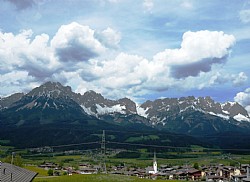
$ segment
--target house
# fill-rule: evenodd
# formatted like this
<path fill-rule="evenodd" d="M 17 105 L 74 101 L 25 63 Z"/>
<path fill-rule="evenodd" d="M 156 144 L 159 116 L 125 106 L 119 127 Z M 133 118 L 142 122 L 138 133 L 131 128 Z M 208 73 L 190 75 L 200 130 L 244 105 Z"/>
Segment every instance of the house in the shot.
<path fill-rule="evenodd" d="M 38 166 L 40 167 L 45 169 L 45 170 L 58 168 L 58 164 L 51 162 L 48 162 L 44 163 Z"/>
<path fill-rule="evenodd" d="M 88 164 L 79 164 L 79 170 L 89 168 L 91 166 Z"/>
<path fill-rule="evenodd" d="M 200 170 L 194 169 L 189 169 L 186 171 L 188 178 L 188 179 L 193 180 L 200 180 L 202 176 L 202 174 Z"/>
<path fill-rule="evenodd" d="M 37 173 L 20 167 L 7 163 L 1 163 L 0 161 L 0 181 L 3 182 L 9 182 L 7 181 L 16 182 L 30 182 L 34 179 L 37 174 Z"/>
<path fill-rule="evenodd" d="M 187 176 L 186 172 L 182 170 L 179 170 L 174 173 L 174 178 L 179 180 L 183 180 L 187 179 Z"/>
<path fill-rule="evenodd" d="M 166 177 L 164 178 L 170 180 L 174 179 L 174 174 L 173 176 L 174 172 L 170 171 L 171 172 L 168 171 L 166 172 L 158 172 L 157 175 L 159 176 Z"/>

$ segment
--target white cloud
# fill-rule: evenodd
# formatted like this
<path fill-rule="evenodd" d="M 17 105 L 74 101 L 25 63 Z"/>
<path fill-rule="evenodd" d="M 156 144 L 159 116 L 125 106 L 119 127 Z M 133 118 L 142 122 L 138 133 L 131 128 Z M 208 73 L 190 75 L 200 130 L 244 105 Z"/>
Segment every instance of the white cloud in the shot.
<path fill-rule="evenodd" d="M 244 72 L 237 75 L 231 74 L 219 74 L 215 75 L 211 71 L 213 64 L 217 64 L 224 63 L 234 42 L 234 37 L 220 32 L 199 31 L 201 32 L 188 32 L 184 34 L 182 43 L 180 49 L 169 49 L 155 55 L 153 59 L 149 60 L 140 56 L 123 53 L 118 54 L 114 59 L 108 60 L 90 60 L 89 65 L 85 65 L 85 68 L 81 70 L 80 76 L 84 80 L 103 87 L 102 93 L 109 94 L 115 97 L 132 95 L 135 96 L 143 95 L 150 92 L 163 91 L 172 88 L 187 89 L 187 90 L 196 88 L 201 89 L 206 87 L 210 87 L 216 84 L 232 83 L 236 85 L 242 84 L 246 81 L 247 77 Z M 185 73 L 185 75 L 178 76 L 177 71 L 183 73 Z M 173 74 L 175 70 L 177 73 Z"/>
<path fill-rule="evenodd" d="M 250 105 L 250 88 L 246 88 L 248 89 L 245 89 L 245 91 L 237 93 L 235 97 L 234 96 L 234 100 L 238 102 L 244 106 Z"/>
<path fill-rule="evenodd" d="M 40 83 L 49 80 L 58 81 L 71 86 L 77 91 L 82 93 L 90 89 L 100 92 L 106 96 L 117 98 L 128 96 L 135 97 L 144 95 L 148 93 L 162 91 L 173 88 L 182 89 L 190 89 L 197 88 L 199 89 L 223 82 L 223 76 L 217 75 L 211 78 L 214 74 L 212 68 L 214 64 L 220 64 L 225 62 L 235 41 L 233 36 L 219 32 L 201 31 L 184 33 L 182 43 L 180 49 L 166 49 L 165 51 L 157 53 L 152 59 L 147 59 L 141 56 L 129 54 L 117 51 L 113 58 L 103 59 L 110 52 L 108 48 L 118 46 L 121 38 L 120 33 L 110 28 L 100 32 L 74 22 L 60 27 L 55 36 L 50 39 L 48 35 L 44 34 L 38 35 L 32 40 L 32 31 L 24 31 L 16 35 L 0 32 L 0 48 L 1 68 L 8 68 L 6 69 L 0 69 L 1 75 L 14 74 L 18 72 L 22 72 L 22 78 L 29 80 L 31 84 Z M 227 82 L 231 81 L 235 84 L 241 84 L 248 78 L 243 72 L 238 75 L 231 75 Z"/>
<path fill-rule="evenodd" d="M 245 89 L 245 91 L 237 93 L 235 97 L 234 98 L 235 101 L 239 103 L 243 106 L 245 107 L 245 108 L 248 112 L 249 114 L 250 112 L 250 88 L 246 88 L 248 89 Z"/>
<path fill-rule="evenodd" d="M 54 37 L 50 40 L 49 36 L 45 34 L 38 35 L 33 38 L 33 32 L 30 30 L 24 30 L 17 34 L 0 32 L 0 72 L 2 79 L 6 77 L 6 75 L 12 74 L 17 75 L 21 72 L 27 74 L 27 77 L 30 77 L 39 83 L 49 80 L 58 80 L 66 82 L 61 72 L 65 71 L 69 72 L 78 70 L 82 66 L 80 63 L 88 61 L 89 59 L 102 54 L 109 48 L 94 37 L 95 31 L 87 26 L 84 26 L 74 22 L 70 24 L 61 26 Z M 107 29 L 103 32 L 106 37 L 105 41 L 111 45 L 112 40 L 114 45 L 118 46 L 120 38 L 115 30 Z M 5 85 L 11 86 L 9 83 Z"/>
<path fill-rule="evenodd" d="M 121 38 L 121 33 L 112 29 L 109 26 L 108 28 L 99 33 L 97 31 L 95 35 L 98 40 L 104 45 L 107 47 L 113 48 L 117 48 L 120 42 Z"/>
<path fill-rule="evenodd" d="M 94 60 L 90 61 L 91 66 L 84 70 L 83 69 L 83 73 L 82 76 L 84 80 L 88 80 L 90 75 L 92 75 L 97 79 L 98 79 L 101 84 L 102 85 L 108 88 L 117 89 L 122 88 L 129 87 L 140 84 L 147 79 L 148 74 L 147 69 L 149 69 L 149 61 L 145 59 L 142 57 L 135 55 L 129 55 L 125 53 L 121 53 L 113 60 L 106 60 L 102 61 Z M 85 71 L 88 73 L 84 73 Z"/>
<path fill-rule="evenodd" d="M 3 69 L 6 65 L 7 70 L 6 71 L 12 70 L 15 66 L 16 67 L 22 63 L 20 59 L 18 59 L 18 55 L 22 53 L 28 46 L 30 42 L 29 38 L 32 34 L 32 32 L 31 30 L 28 30 L 20 32 L 17 36 L 16 36 L 11 33 L 4 33 L 0 32 L 0 56 L 1 60 L 0 64 Z M 5 70 L 0 70 L 3 71 Z"/>
<path fill-rule="evenodd" d="M 208 84 L 211 86 L 215 85 L 218 84 L 216 85 L 224 84 L 229 82 L 233 84 L 235 86 L 241 86 L 246 83 L 246 82 L 248 79 L 247 75 L 243 72 L 241 72 L 238 74 L 233 74 L 217 72 L 213 74 L 210 79 Z"/>
<path fill-rule="evenodd" d="M 240 72 L 239 74 L 235 76 L 233 75 L 234 76 L 233 79 L 233 84 L 236 86 L 240 86 L 244 84 L 244 82 L 245 84 L 248 79 L 247 75 L 243 72 Z"/>
<path fill-rule="evenodd" d="M 36 36 L 33 40 L 31 40 L 32 32 L 31 30 L 24 30 L 19 33 L 20 34 L 14 35 L 11 33 L 4 33 L 0 32 L 0 49 L 1 67 L 5 67 L 5 69 L 0 69 L 1 73 L 4 72 L 9 72 L 17 70 L 27 71 L 29 75 L 39 78 L 49 77 L 56 68 L 57 64 L 54 58 L 53 60 L 51 49 L 48 46 L 49 36 L 45 34 L 40 35 Z"/>
<path fill-rule="evenodd" d="M 153 59 L 158 62 L 164 62 L 164 65 L 169 67 L 172 76 L 176 78 L 184 78 L 190 76 L 196 76 L 202 72 L 209 72 L 213 64 L 221 64 L 225 62 L 230 52 L 230 48 L 234 45 L 235 39 L 233 35 L 228 35 L 221 32 L 214 31 L 210 31 L 204 30 L 206 31 L 191 32 L 189 31 L 183 34 L 183 40 L 180 49 L 168 49 L 155 55 Z"/>
<path fill-rule="evenodd" d="M 245 23 L 249 23 L 250 21 L 250 9 L 245 9 L 247 10 L 241 10 L 239 13 L 239 17 L 241 22 Z"/>
<path fill-rule="evenodd" d="M 1 90 L 0 95 L 9 95 L 10 93 L 23 92 L 30 89 L 35 88 L 33 87 L 32 87 L 34 82 L 35 82 L 34 78 L 28 75 L 28 72 L 24 71 L 15 71 L 4 74 L 0 74 L 0 84 Z"/>
<path fill-rule="evenodd" d="M 65 62 L 73 62 L 86 61 L 101 54 L 105 52 L 106 49 L 94 36 L 95 31 L 86 26 L 81 25 L 75 22 L 72 23 L 67 25 L 65 25 L 61 26 L 56 34 L 51 41 L 51 46 L 54 50 L 56 55 L 60 61 Z"/>

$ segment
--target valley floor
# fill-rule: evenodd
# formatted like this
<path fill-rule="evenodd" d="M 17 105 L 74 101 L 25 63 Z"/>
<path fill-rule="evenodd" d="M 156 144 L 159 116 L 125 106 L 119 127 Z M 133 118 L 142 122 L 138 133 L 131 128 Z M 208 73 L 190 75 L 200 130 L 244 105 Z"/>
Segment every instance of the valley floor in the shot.
<path fill-rule="evenodd" d="M 99 174 L 95 175 L 81 175 L 63 176 L 50 178 L 46 177 L 39 177 L 35 178 L 34 182 L 100 182 L 98 181 L 103 182 L 146 182 L 153 181 L 150 179 L 141 179 L 136 177 L 126 176 L 117 175 L 113 175 L 107 174 L 109 175 L 102 174 Z M 171 182 L 175 182 L 175 180 L 168 180 Z M 161 180 L 153 180 L 156 181 L 163 181 Z"/>

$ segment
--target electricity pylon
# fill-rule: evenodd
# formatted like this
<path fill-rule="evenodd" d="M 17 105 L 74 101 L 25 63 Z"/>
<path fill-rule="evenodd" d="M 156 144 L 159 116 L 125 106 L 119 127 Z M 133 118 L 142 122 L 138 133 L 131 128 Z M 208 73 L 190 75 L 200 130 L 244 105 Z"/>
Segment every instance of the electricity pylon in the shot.
<path fill-rule="evenodd" d="M 105 130 L 103 130 L 102 138 L 101 147 L 101 157 L 102 165 L 101 163 L 102 171 L 106 174 L 107 173 L 106 164 L 106 153 L 105 138 Z"/>

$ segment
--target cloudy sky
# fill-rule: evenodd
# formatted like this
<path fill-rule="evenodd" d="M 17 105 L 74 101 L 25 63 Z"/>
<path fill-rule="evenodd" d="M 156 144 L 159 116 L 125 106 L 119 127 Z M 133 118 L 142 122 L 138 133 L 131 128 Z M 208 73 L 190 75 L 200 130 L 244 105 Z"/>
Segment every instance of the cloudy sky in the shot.
<path fill-rule="evenodd" d="M 94 90 L 111 99 L 126 97 L 135 99 L 139 102 L 163 97 L 200 96 L 210 96 L 217 101 L 221 102 L 230 101 L 237 101 L 244 105 L 250 111 L 250 14 L 250 0 L 225 0 L 221 1 L 215 0 L 204 1 L 198 0 L 64 0 L 0 0 L 0 95 L 5 96 L 15 92 L 25 92 L 47 81 L 58 81 L 65 85 L 70 85 L 75 92 L 83 93 L 88 90 Z"/>

